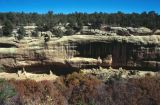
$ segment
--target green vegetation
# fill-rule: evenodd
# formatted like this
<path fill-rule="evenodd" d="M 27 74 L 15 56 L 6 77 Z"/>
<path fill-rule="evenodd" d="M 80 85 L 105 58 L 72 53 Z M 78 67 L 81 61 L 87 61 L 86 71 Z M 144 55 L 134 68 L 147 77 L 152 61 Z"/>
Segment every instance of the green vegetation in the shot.
<path fill-rule="evenodd" d="M 17 31 L 18 35 L 17 39 L 19 40 L 23 39 L 26 34 L 25 30 L 23 26 L 22 26 L 18 29 L 18 33 Z"/>
<path fill-rule="evenodd" d="M 71 29 L 69 29 L 64 33 L 67 35 L 74 35 L 75 33 L 75 31 L 74 30 L 70 28 Z"/>
<path fill-rule="evenodd" d="M 6 81 L 2 79 L 0 79 L 0 104 L 2 105 L 6 103 L 9 99 L 16 95 L 15 89 L 13 88 L 11 84 L 10 84 Z M 12 103 L 8 103 L 9 105 Z"/>
<path fill-rule="evenodd" d="M 0 80 L 0 99 L 1 105 L 9 105 L 14 103 L 17 105 L 37 105 L 35 104 L 42 105 L 87 105 L 159 105 L 160 101 L 160 76 L 155 76 L 147 75 L 144 77 L 139 78 L 117 79 L 113 79 L 112 82 L 108 81 L 104 81 L 97 79 L 97 77 L 90 74 L 85 74 L 73 73 L 65 76 L 62 76 L 53 81 L 52 80 L 48 81 L 46 80 L 37 82 L 33 80 L 11 80 L 7 81 L 3 80 Z M 111 77 L 109 78 L 113 78 L 115 77 Z M 103 73 L 102 76 L 104 75 Z"/>
<path fill-rule="evenodd" d="M 12 32 L 13 28 L 12 22 L 10 20 L 6 20 L 8 21 L 5 21 L 2 28 L 3 34 L 5 36 L 6 36 L 10 37 Z"/>
<path fill-rule="evenodd" d="M 33 36 L 31 37 L 38 37 L 38 31 L 36 30 L 34 31 L 33 31 L 31 35 Z"/>
<path fill-rule="evenodd" d="M 49 11 L 49 12 L 45 14 L 31 13 L 17 13 L 13 12 L 5 13 L 0 13 L 0 21 L 3 23 L 0 25 L 3 25 L 3 32 L 4 36 L 10 36 L 10 35 L 14 25 L 15 28 L 15 26 L 32 25 L 32 23 L 35 23 L 38 27 L 38 31 L 51 31 L 53 27 L 60 24 L 66 26 L 69 22 L 69 28 L 70 28 L 76 31 L 76 32 L 83 28 L 82 27 L 82 26 L 87 25 L 91 26 L 92 29 L 100 29 L 102 25 L 112 26 L 131 27 L 141 27 L 141 26 L 153 29 L 156 30 L 154 29 L 160 28 L 160 15 L 153 11 L 148 12 L 144 12 L 140 14 L 139 13 L 135 13 L 127 14 L 120 12 L 108 14 L 109 13 L 97 13 L 97 12 L 89 14 L 85 13 L 77 13 L 77 12 L 70 14 L 54 14 L 53 11 Z M 67 34 L 72 34 L 74 33 L 70 30 Z"/>
<path fill-rule="evenodd" d="M 4 72 L 5 70 L 5 69 L 1 64 L 0 66 L 0 72 Z"/>
<path fill-rule="evenodd" d="M 60 37 L 64 36 L 64 32 L 62 30 L 58 29 L 53 29 L 50 31 L 58 37 Z"/>

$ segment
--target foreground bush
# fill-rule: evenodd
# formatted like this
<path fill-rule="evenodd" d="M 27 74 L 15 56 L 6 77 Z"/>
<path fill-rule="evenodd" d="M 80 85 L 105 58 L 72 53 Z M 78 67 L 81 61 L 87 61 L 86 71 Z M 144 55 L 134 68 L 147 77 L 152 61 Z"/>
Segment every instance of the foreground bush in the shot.
<path fill-rule="evenodd" d="M 65 98 L 57 88 L 52 81 L 44 81 L 38 82 L 31 80 L 25 80 L 21 81 L 11 81 L 13 85 L 14 84 L 16 91 L 17 89 L 18 95 L 20 98 L 20 102 L 18 103 L 21 103 L 22 105 L 26 104 L 24 105 L 37 105 L 41 104 L 50 105 L 66 105 L 67 100 L 66 102 Z"/>
<path fill-rule="evenodd" d="M 10 104 L 9 105 L 14 103 L 17 101 L 14 100 L 14 96 L 16 96 L 16 94 L 15 90 L 12 86 L 12 85 L 5 81 L 6 80 L 0 79 L 0 105 L 6 104 Z M 12 101 L 13 99 L 13 103 Z"/>
<path fill-rule="evenodd" d="M 75 73 L 65 76 L 61 77 L 54 81 L 45 81 L 37 82 L 32 80 L 28 80 L 14 81 L 16 80 L 6 81 L 11 85 L 9 86 L 14 86 L 14 87 L 17 92 L 17 93 L 14 97 L 14 102 L 18 105 L 160 105 L 160 77 L 158 76 L 153 77 L 149 76 L 142 78 L 135 79 L 133 78 L 127 80 L 119 79 L 113 79 L 112 81 L 102 82 L 103 81 L 97 79 L 95 76 L 87 74 L 87 75 Z M 11 105 L 13 104 L 8 104 Z"/>

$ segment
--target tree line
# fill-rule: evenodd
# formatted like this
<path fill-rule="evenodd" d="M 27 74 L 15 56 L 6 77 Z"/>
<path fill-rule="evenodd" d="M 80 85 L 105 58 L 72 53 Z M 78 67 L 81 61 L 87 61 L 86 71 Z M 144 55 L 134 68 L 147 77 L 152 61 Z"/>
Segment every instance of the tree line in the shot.
<path fill-rule="evenodd" d="M 29 24 L 34 23 L 38 26 L 38 30 L 45 31 L 49 30 L 53 27 L 60 23 L 64 24 L 69 23 L 70 23 L 69 28 L 68 26 L 69 30 L 71 28 L 77 30 L 79 30 L 85 25 L 91 24 L 92 28 L 101 28 L 99 27 L 103 24 L 110 26 L 132 27 L 138 27 L 143 26 L 151 29 L 155 29 L 160 28 L 160 15 L 154 11 L 139 13 L 135 13 L 127 14 L 122 12 L 112 13 L 103 13 L 101 12 L 97 13 L 97 12 L 89 14 L 87 13 L 79 13 L 77 12 L 69 14 L 54 14 L 54 12 L 52 11 L 47 11 L 49 12 L 45 14 L 31 13 L 26 13 L 22 12 L 20 13 L 12 12 L 4 13 L 0 13 L 0 25 L 4 26 L 4 32 L 2 33 L 9 34 L 8 32 L 12 31 L 10 30 L 5 29 L 5 27 L 9 27 L 11 29 L 17 26 L 31 25 Z"/>

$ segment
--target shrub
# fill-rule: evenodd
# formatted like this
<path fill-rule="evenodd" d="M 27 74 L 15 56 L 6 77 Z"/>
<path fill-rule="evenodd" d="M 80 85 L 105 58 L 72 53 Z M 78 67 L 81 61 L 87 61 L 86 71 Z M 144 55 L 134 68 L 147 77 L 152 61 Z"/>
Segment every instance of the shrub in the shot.
<path fill-rule="evenodd" d="M 75 34 L 75 31 L 73 29 L 69 29 L 64 33 L 67 35 L 71 35 Z"/>
<path fill-rule="evenodd" d="M 4 66 L 2 65 L 0 65 L 0 72 L 4 72 L 5 70 Z"/>
<path fill-rule="evenodd" d="M 6 22 L 5 20 L 3 27 L 2 26 L 3 36 L 11 37 L 11 35 L 13 28 L 13 23 L 12 25 L 11 21 L 7 20 Z"/>
<path fill-rule="evenodd" d="M 16 93 L 14 89 L 9 83 L 2 79 L 0 79 L 0 104 L 4 104 L 8 99 L 16 95 Z"/>
<path fill-rule="evenodd" d="M 83 105 L 159 105 L 160 101 L 160 77 L 158 76 L 154 76 L 154 77 L 146 75 L 144 78 L 140 78 L 120 79 L 113 79 L 111 84 L 108 82 L 105 84 L 94 76 L 89 74 L 85 74 L 73 73 L 65 76 L 61 76 L 61 77 L 53 81 L 48 81 L 46 80 L 38 82 L 31 80 L 24 80 L 18 81 L 12 80 L 8 82 L 11 83 L 15 88 L 18 94 L 19 100 L 21 102 L 15 102 L 17 103 L 21 103 L 21 105 L 37 105 L 41 104 L 50 105 Z M 0 81 L 0 90 L 3 90 L 4 81 L 2 81 L 4 80 Z M 6 91 L 10 93 L 12 92 L 8 91 Z M 4 96 L 7 97 L 9 96 Z"/>
<path fill-rule="evenodd" d="M 20 102 L 18 103 L 33 105 L 31 104 L 36 105 L 42 104 L 51 105 L 65 105 L 67 101 L 65 101 L 65 97 L 62 94 L 57 88 L 54 84 L 54 82 L 50 81 L 43 81 L 37 82 L 33 80 L 23 80 L 19 81 L 11 81 L 14 85 L 18 93 L 20 98 Z"/>
<path fill-rule="evenodd" d="M 23 39 L 26 34 L 26 32 L 23 26 L 21 26 L 18 30 L 17 34 L 18 33 L 17 39 L 19 40 Z"/>
<path fill-rule="evenodd" d="M 75 105 L 79 103 L 80 104 L 85 104 L 83 105 L 90 103 L 92 99 L 93 100 L 97 100 L 98 101 L 99 94 L 98 96 L 99 87 L 103 86 L 102 85 L 100 81 L 93 76 L 91 75 L 87 75 L 75 73 L 71 74 L 69 74 L 65 79 L 64 77 L 64 82 L 68 88 L 68 90 L 67 90 L 70 94 L 68 101 L 71 104 Z"/>
<path fill-rule="evenodd" d="M 1 28 L 0 30 L 0 37 L 4 36 L 3 35 L 3 32 Z"/>
<path fill-rule="evenodd" d="M 31 33 L 32 37 L 38 37 L 38 31 L 36 31 L 38 30 L 34 31 Z"/>
<path fill-rule="evenodd" d="M 62 30 L 58 29 L 53 29 L 50 31 L 58 37 L 63 37 L 64 33 Z"/>

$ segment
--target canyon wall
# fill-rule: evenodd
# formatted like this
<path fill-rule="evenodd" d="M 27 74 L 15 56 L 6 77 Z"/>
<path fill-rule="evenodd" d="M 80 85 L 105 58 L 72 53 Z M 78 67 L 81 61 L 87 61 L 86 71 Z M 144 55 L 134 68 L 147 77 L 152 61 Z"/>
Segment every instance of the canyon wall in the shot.
<path fill-rule="evenodd" d="M 156 70 L 160 70 L 160 36 L 156 35 L 146 36 L 105 36 L 83 35 L 75 35 L 71 36 L 65 36 L 61 38 L 52 38 L 47 42 L 44 41 L 44 38 L 27 38 L 27 37 L 22 40 L 18 41 L 13 38 L 0 38 L 0 65 L 6 68 L 7 71 L 12 72 L 16 70 L 24 68 L 29 71 L 38 72 L 44 70 L 68 70 L 84 68 L 99 67 L 99 66 L 106 67 L 110 67 L 117 68 L 122 67 L 128 69 Z"/>

